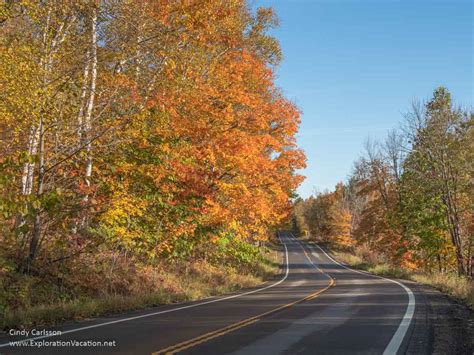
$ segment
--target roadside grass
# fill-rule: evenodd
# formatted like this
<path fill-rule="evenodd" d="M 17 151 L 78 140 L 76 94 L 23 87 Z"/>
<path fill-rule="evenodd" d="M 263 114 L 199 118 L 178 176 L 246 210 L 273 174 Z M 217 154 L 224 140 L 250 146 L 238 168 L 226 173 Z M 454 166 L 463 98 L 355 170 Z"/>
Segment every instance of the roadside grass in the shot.
<path fill-rule="evenodd" d="M 153 287 L 148 286 L 146 281 L 141 287 L 135 287 L 133 292 L 126 294 L 111 293 L 107 292 L 97 296 L 82 296 L 72 299 L 62 301 L 52 296 L 49 302 L 45 299 L 33 305 L 26 304 L 13 309 L 7 306 L 0 310 L 0 329 L 26 329 L 34 327 L 56 325 L 68 320 L 80 320 L 161 305 L 202 299 L 235 291 L 244 288 L 257 286 L 279 272 L 280 254 L 277 250 L 269 248 L 264 254 L 262 260 L 257 263 L 253 270 L 240 270 L 234 267 L 212 265 L 203 261 L 163 269 L 159 273 L 159 277 L 153 276 L 155 280 Z M 148 276 L 152 273 L 148 270 Z M 54 291 L 50 290 L 53 296 Z"/>
<path fill-rule="evenodd" d="M 437 273 L 435 274 L 414 274 L 410 276 L 412 280 L 420 283 L 430 285 L 451 296 L 467 304 L 470 308 L 474 310 L 474 281 L 451 274 L 443 274 Z"/>
<path fill-rule="evenodd" d="M 359 256 L 348 252 L 331 250 L 331 252 L 338 260 L 343 262 L 349 266 L 354 268 L 363 270 L 376 275 L 385 276 L 408 280 L 431 286 L 435 288 L 474 309 L 474 282 L 466 278 L 450 273 L 424 273 L 411 271 L 403 268 L 392 266 L 386 263 L 372 263 L 365 261 Z"/>

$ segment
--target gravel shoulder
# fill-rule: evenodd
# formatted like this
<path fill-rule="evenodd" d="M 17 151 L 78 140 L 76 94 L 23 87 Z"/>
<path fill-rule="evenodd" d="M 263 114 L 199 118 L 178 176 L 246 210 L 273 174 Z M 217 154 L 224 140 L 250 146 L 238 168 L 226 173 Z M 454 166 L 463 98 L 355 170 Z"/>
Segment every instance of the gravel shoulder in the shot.
<path fill-rule="evenodd" d="M 416 307 L 413 325 L 406 349 L 405 354 L 474 354 L 474 311 L 465 305 L 460 303 L 430 286 L 423 285 L 408 281 L 402 281 L 415 292 L 416 302 Z"/>

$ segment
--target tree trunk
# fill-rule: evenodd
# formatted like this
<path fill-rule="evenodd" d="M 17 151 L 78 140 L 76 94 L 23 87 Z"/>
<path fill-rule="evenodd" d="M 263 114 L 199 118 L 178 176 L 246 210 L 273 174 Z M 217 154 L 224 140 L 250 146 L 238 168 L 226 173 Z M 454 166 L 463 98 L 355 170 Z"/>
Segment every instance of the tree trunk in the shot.
<path fill-rule="evenodd" d="M 29 247 L 29 251 L 27 259 L 27 272 L 30 272 L 33 263 L 38 251 L 39 242 L 41 238 L 42 228 L 42 221 L 41 216 L 42 210 L 40 205 L 34 209 L 34 221 L 32 234 Z M 44 119 L 41 117 L 40 122 L 38 129 L 39 139 L 39 168 L 36 194 L 38 199 L 40 199 L 43 193 L 44 182 L 45 166 L 44 151 L 45 147 L 44 142 L 45 139 L 44 134 Z"/>
<path fill-rule="evenodd" d="M 32 193 L 33 182 L 35 163 L 33 162 L 27 162 L 24 166 L 22 180 L 22 192 L 24 195 L 28 195 Z M 37 154 L 38 140 L 38 128 L 35 126 L 31 126 L 29 134 L 28 143 L 28 156 L 31 157 L 35 156 Z"/>
<path fill-rule="evenodd" d="M 86 56 L 86 60 L 87 62 L 84 68 L 83 77 L 83 84 L 81 88 L 80 102 L 80 106 L 77 119 L 78 129 L 77 127 L 78 141 L 79 145 L 82 144 L 83 138 L 83 129 L 84 109 L 86 101 L 86 96 L 88 89 L 88 84 L 90 65 L 90 53 L 91 52 L 87 51 Z"/>
<path fill-rule="evenodd" d="M 87 187 L 91 187 L 91 181 L 93 162 L 91 137 L 92 127 L 92 118 L 94 106 L 97 75 L 97 9 L 94 7 L 91 20 L 91 45 L 90 49 L 91 61 L 90 63 L 91 67 L 91 77 L 89 91 L 89 98 L 84 118 L 84 137 L 86 141 L 86 156 L 85 179 Z M 83 216 L 81 223 L 81 227 L 84 228 L 87 223 L 87 212 Z M 84 198 L 84 202 L 87 203 L 89 199 L 89 193 L 87 192 Z"/>

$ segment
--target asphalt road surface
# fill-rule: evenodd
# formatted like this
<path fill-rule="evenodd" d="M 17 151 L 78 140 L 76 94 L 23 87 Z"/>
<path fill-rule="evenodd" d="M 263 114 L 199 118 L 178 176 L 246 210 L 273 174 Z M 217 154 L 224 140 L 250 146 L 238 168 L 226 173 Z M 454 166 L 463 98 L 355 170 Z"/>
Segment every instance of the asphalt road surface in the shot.
<path fill-rule="evenodd" d="M 399 282 L 371 275 L 350 269 L 334 260 L 320 247 L 299 242 L 289 233 L 281 232 L 280 237 L 282 242 L 285 261 L 279 276 L 254 289 L 249 289 L 233 294 L 187 303 L 156 307 L 151 309 L 78 323 L 74 323 L 50 330 L 60 330 L 62 335 L 53 336 L 1 337 L 0 354 L 18 353 L 71 354 L 105 354 L 109 353 L 130 354 L 172 353 L 199 354 L 350 354 L 358 353 L 384 354 L 406 353 L 412 333 L 415 304 L 415 298 L 411 290 Z M 3 346 L 12 340 L 29 339 L 30 346 Z"/>

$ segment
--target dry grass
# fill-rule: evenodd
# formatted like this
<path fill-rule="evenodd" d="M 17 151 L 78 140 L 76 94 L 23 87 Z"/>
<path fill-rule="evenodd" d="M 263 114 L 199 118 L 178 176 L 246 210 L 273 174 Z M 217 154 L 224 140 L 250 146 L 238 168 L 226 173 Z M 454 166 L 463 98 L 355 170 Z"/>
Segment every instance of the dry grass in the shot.
<path fill-rule="evenodd" d="M 362 268 L 362 265 L 366 263 L 358 256 L 350 253 L 338 251 L 335 251 L 331 253 L 334 254 L 339 261 L 341 261 L 349 266 Z"/>
<path fill-rule="evenodd" d="M 435 273 L 431 274 L 414 274 L 410 275 L 410 279 L 420 283 L 430 285 L 451 296 L 467 304 L 472 309 L 474 309 L 474 282 L 472 280 L 452 274 L 446 274 Z"/>
<path fill-rule="evenodd" d="M 129 310 L 137 309 L 160 304 L 169 303 L 173 300 L 179 300 L 178 294 L 172 296 L 166 293 L 156 294 L 143 294 L 130 296 L 112 295 L 105 298 L 93 299 L 79 299 L 72 301 L 59 303 L 54 305 L 41 305 L 15 310 L 11 310 L 7 309 L 4 313 L 1 323 L 2 329 L 15 328 L 29 328 L 35 326 L 42 326 L 58 324 L 64 321 L 73 319 L 78 320 L 96 316 Z"/>
<path fill-rule="evenodd" d="M 144 267 L 135 277 L 137 285 L 131 285 L 125 294 L 114 293 L 106 291 L 96 296 L 84 296 L 69 300 L 46 303 L 46 299 L 41 303 L 33 305 L 25 304 L 14 309 L 8 307 L 4 308 L 0 318 L 0 329 L 25 328 L 58 324 L 67 320 L 79 320 L 109 314 L 166 304 L 200 299 L 234 291 L 243 288 L 256 286 L 277 273 L 280 260 L 278 252 L 269 250 L 265 253 L 264 258 L 251 273 L 243 273 L 235 268 L 230 267 L 214 266 L 205 262 L 196 262 L 192 264 L 178 264 L 163 268 Z"/>
<path fill-rule="evenodd" d="M 431 273 L 423 273 L 410 271 L 402 268 L 392 266 L 386 263 L 380 264 L 372 264 L 365 261 L 359 256 L 346 252 L 335 251 L 333 253 L 337 259 L 352 267 L 370 272 L 374 274 L 409 280 L 431 286 L 452 297 L 466 304 L 472 309 L 474 309 L 474 282 L 464 277 L 461 277 L 455 274 Z"/>

